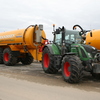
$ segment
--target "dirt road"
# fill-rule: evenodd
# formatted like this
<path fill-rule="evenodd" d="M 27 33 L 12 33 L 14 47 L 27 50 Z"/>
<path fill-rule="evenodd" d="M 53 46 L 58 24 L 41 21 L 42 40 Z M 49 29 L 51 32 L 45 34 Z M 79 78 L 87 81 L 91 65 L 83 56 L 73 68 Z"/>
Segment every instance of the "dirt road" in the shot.
<path fill-rule="evenodd" d="M 87 75 L 83 80 L 83 81 L 78 84 L 71 84 L 64 82 L 60 72 L 54 75 L 46 74 L 43 71 L 41 67 L 41 64 L 37 63 L 32 64 L 27 66 L 24 66 L 20 64 L 15 65 L 17 66 L 11 66 L 13 67 L 6 66 L 2 64 L 0 66 L 0 100 L 66 100 L 87 100 L 100 100 L 100 81 L 99 79 L 95 79 L 90 75 L 92 74 L 87 73 Z"/>

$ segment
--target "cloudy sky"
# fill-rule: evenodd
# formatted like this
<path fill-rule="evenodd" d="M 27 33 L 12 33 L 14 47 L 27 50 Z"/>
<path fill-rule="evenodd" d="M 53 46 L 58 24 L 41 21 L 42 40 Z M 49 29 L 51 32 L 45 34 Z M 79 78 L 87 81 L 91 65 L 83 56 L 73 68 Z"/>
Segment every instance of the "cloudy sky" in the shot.
<path fill-rule="evenodd" d="M 73 25 L 77 24 L 81 25 L 84 29 L 100 29 L 100 0 L 0 0 L 0 32 L 9 31 L 13 30 L 26 28 L 27 26 L 32 25 L 38 24 L 42 24 L 44 25 L 44 29 L 47 35 L 47 39 L 48 37 L 51 41 L 53 36 L 52 33 L 52 25 L 54 24 L 57 26 L 55 27 L 60 27 L 64 26 L 68 29 L 72 29 Z"/>

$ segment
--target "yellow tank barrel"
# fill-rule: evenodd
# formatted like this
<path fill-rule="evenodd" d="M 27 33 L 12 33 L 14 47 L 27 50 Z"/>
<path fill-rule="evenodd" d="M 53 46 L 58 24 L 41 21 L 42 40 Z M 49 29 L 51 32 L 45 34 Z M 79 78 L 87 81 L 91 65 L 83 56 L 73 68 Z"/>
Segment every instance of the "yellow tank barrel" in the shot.
<path fill-rule="evenodd" d="M 9 64 L 11 63 L 9 59 L 14 56 L 14 57 L 18 56 L 17 57 L 15 60 L 17 61 L 16 59 L 21 59 L 21 62 L 24 64 L 31 64 L 28 62 L 32 62 L 32 57 L 35 60 L 41 61 L 42 59 L 42 54 L 41 50 L 43 47 L 46 40 L 44 39 L 46 39 L 46 35 L 43 29 L 43 25 L 31 25 L 25 29 L 21 29 L 7 32 L 4 32 L 0 33 L 0 53 L 2 53 L 3 58 L 0 58 L 0 61 L 4 60 L 3 62 L 8 64 L 5 65 L 15 65 L 13 64 Z M 9 56 L 12 55 L 11 57 Z M 0 63 L 2 63 L 1 61 Z"/>
<path fill-rule="evenodd" d="M 86 38 L 86 44 L 89 45 L 90 45 L 97 48 L 99 51 L 100 49 L 100 30 L 92 30 L 92 31 L 87 33 Z"/>

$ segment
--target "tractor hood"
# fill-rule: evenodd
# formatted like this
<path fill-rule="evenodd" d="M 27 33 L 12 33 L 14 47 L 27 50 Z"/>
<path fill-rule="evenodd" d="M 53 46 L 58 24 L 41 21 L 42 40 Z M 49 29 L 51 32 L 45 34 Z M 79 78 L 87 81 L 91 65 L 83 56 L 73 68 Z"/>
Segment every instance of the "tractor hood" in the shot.
<path fill-rule="evenodd" d="M 95 54 L 96 56 L 97 50 L 95 47 L 89 45 L 82 45 L 89 54 L 90 52 L 93 58 L 94 58 Z"/>

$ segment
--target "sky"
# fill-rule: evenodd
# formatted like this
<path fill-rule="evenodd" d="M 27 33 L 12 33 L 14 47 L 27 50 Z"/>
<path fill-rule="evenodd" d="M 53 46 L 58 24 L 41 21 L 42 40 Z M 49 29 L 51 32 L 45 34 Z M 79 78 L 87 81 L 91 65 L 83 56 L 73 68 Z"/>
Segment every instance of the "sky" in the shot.
<path fill-rule="evenodd" d="M 64 26 L 67 28 L 65 29 L 71 29 L 72 31 L 72 27 L 76 24 L 78 24 L 84 28 L 82 29 L 100 29 L 100 0 L 0 0 L 0 32 L 16 30 L 17 29 L 22 29 L 28 27 L 29 25 L 33 25 L 38 24 L 36 25 L 43 24 L 44 30 L 48 39 L 51 40 L 53 39 L 53 33 L 52 35 L 53 27 L 52 25 L 55 24 L 56 28 Z"/>

